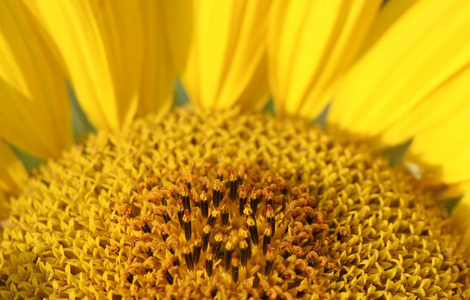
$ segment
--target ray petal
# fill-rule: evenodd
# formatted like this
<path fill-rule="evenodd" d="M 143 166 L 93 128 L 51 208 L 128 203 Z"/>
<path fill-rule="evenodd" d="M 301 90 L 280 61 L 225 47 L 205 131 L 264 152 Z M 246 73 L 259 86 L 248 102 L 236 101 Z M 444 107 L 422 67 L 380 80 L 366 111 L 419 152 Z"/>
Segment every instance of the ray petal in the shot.
<path fill-rule="evenodd" d="M 105 0 L 101 1 L 89 0 L 81 1 L 24 1 L 49 34 L 62 55 L 73 87 L 84 110 L 95 127 L 119 129 L 129 123 L 134 117 L 137 110 L 141 76 L 142 76 L 143 34 L 142 7 L 140 1 L 114 0 Z"/>
<path fill-rule="evenodd" d="M 10 148 L 4 141 L 0 140 L 0 193 L 15 194 L 19 192 L 21 188 L 21 185 L 27 177 L 27 173 L 23 165 Z"/>
<path fill-rule="evenodd" d="M 0 8 L 0 136 L 17 147 L 33 155 L 44 158 L 59 155 L 64 148 L 69 148 L 72 142 L 71 116 L 65 77 L 61 70 L 57 61 L 53 59 L 37 29 L 37 25 L 22 4 L 16 1 L 1 1 Z"/>
<path fill-rule="evenodd" d="M 270 87 L 273 92 L 277 113 L 304 117 L 312 119 L 318 115 L 329 101 L 339 79 L 354 60 L 379 10 L 381 1 L 320 1 L 301 0 L 297 1 L 279 1 L 274 5 L 268 31 L 268 63 Z"/>
<path fill-rule="evenodd" d="M 470 60 L 470 45 L 466 38 L 470 32 L 470 8 L 466 1 L 420 1 L 406 11 L 399 20 L 395 21 L 391 26 L 348 73 L 334 101 L 330 114 L 330 121 L 338 124 L 354 132 L 372 135 L 382 134 L 397 124 L 408 122 L 407 130 L 400 131 L 403 141 L 421 129 L 414 127 L 426 127 L 416 118 L 417 114 L 412 112 L 421 106 L 425 107 L 430 105 L 422 104 L 435 94 L 451 96 L 449 85 L 456 85 L 450 80 L 456 78 L 462 81 L 467 79 L 461 78 Z M 396 142 L 397 133 L 384 135 L 385 142 Z M 428 124 L 436 122 L 436 118 L 419 118 Z M 413 115 L 414 123 L 407 121 L 408 115 Z M 464 90 L 459 88 L 454 95 Z M 447 111 L 454 108 L 448 106 Z M 440 91 L 441 87 L 447 91 Z"/>
<path fill-rule="evenodd" d="M 173 88 L 176 77 L 183 69 L 185 65 L 190 42 L 191 25 L 192 19 L 192 1 L 182 0 L 172 1 L 143 1 L 144 44 L 142 85 L 141 90 L 141 98 L 139 102 L 138 112 L 141 115 L 151 112 L 163 114 L 170 109 L 172 102 Z"/>
<path fill-rule="evenodd" d="M 183 81 L 191 100 L 204 107 L 216 109 L 239 106 L 243 109 L 252 109 L 262 107 L 268 97 L 265 44 L 267 25 L 267 16 L 269 12 L 270 2 L 265 0 L 259 1 L 224 1 L 208 0 L 195 2 L 194 17 L 195 23 L 192 38 L 192 45 L 189 56 L 188 65 L 183 77 Z M 258 91 L 254 95 L 248 91 Z"/>

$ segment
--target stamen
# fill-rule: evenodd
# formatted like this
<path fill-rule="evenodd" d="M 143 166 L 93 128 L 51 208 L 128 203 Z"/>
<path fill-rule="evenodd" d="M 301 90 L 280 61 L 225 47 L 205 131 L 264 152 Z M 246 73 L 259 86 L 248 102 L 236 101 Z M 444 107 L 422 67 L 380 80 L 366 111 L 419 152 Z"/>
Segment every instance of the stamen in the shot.
<path fill-rule="evenodd" d="M 211 231 L 211 227 L 210 225 L 206 225 L 203 230 L 202 241 L 202 249 L 204 252 L 206 251 L 209 244 L 210 237 Z"/>
<path fill-rule="evenodd" d="M 183 202 L 180 198 L 177 202 L 177 206 L 178 212 L 177 214 L 179 222 L 181 228 L 183 228 L 183 218 L 185 209 L 183 205 Z"/>
<path fill-rule="evenodd" d="M 250 197 L 250 205 L 254 215 L 256 215 L 258 207 L 260 200 L 257 194 L 257 191 L 255 187 L 253 187 Z"/>
<path fill-rule="evenodd" d="M 164 241 L 168 241 L 167 240 L 169 236 L 169 235 L 165 227 L 162 227 L 161 230 L 161 235 Z"/>
<path fill-rule="evenodd" d="M 192 271 L 194 266 L 194 263 L 191 251 L 190 250 L 188 247 L 185 247 L 183 251 L 183 255 L 187 266 L 190 271 Z"/>
<path fill-rule="evenodd" d="M 151 233 L 151 229 L 149 225 L 146 223 L 142 226 L 142 230 L 146 233 Z"/>
<path fill-rule="evenodd" d="M 268 223 L 266 226 L 264 233 L 263 242 L 263 254 L 266 255 L 267 250 L 267 246 L 270 244 L 271 240 L 272 232 L 271 225 Z"/>
<path fill-rule="evenodd" d="M 220 181 L 221 179 L 219 180 L 215 180 L 213 186 L 213 204 L 215 208 L 218 208 L 220 204 L 220 202 L 223 198 L 224 195 L 221 186 L 222 186 Z"/>
<path fill-rule="evenodd" d="M 247 263 L 249 259 L 249 244 L 246 240 L 246 239 L 242 237 L 240 243 L 239 242 L 241 258 L 241 263 L 243 267 L 246 267 Z"/>
<path fill-rule="evenodd" d="M 215 240 L 211 248 L 213 249 L 213 255 L 215 259 L 218 259 L 219 252 L 220 252 L 223 239 L 223 234 L 221 233 L 217 233 L 215 237 Z"/>
<path fill-rule="evenodd" d="M 194 244 L 193 255 L 194 265 L 197 265 L 199 261 L 200 256 L 202 247 L 202 243 L 201 239 L 197 239 Z"/>
<path fill-rule="evenodd" d="M 191 240 L 191 220 L 189 212 L 189 210 L 185 210 L 183 218 L 183 228 L 185 235 L 186 240 L 189 241 Z"/>
<path fill-rule="evenodd" d="M 232 202 L 236 200 L 238 185 L 238 179 L 236 175 L 235 170 L 233 169 L 230 174 L 229 179 L 229 183 L 230 191 L 229 195 L 232 201 Z"/>
<path fill-rule="evenodd" d="M 247 243 L 246 249 L 244 249 L 244 251 L 246 254 L 246 261 L 250 260 L 251 258 L 252 253 L 250 240 L 249 237 L 249 232 L 245 226 L 243 226 L 243 227 L 239 229 L 239 236 L 241 237 L 241 241 L 245 241 L 246 245 Z M 242 265 L 246 266 L 246 262 Z M 243 256 L 242 255 L 242 260 L 244 260 Z"/>
<path fill-rule="evenodd" d="M 232 278 L 235 283 L 237 283 L 239 274 L 239 261 L 236 253 L 233 253 L 232 262 L 231 261 L 232 269 Z"/>
<path fill-rule="evenodd" d="M 247 200 L 246 196 L 247 192 L 246 193 L 246 188 L 243 184 L 239 193 L 239 214 L 242 215 L 244 215 L 243 214 Z"/>
<path fill-rule="evenodd" d="M 271 205 L 271 207 L 274 207 L 274 196 L 272 190 L 269 188 L 267 188 L 265 192 L 266 204 L 266 209 L 268 205 Z"/>
<path fill-rule="evenodd" d="M 184 209 L 189 211 L 190 213 L 191 211 L 191 207 L 189 194 L 189 190 L 187 186 L 185 184 L 180 190 L 180 197 L 182 201 Z"/>
<path fill-rule="evenodd" d="M 207 194 L 205 191 L 202 191 L 201 195 L 200 193 L 201 208 L 202 217 L 206 219 L 208 217 L 209 207 L 208 203 Z"/>
<path fill-rule="evenodd" d="M 223 205 L 222 208 L 221 213 L 222 221 L 222 225 L 224 226 L 228 226 L 229 224 L 229 211 L 227 210 L 225 205 Z"/>
<path fill-rule="evenodd" d="M 252 216 L 248 217 L 247 223 L 252 241 L 254 245 L 258 246 L 259 241 L 257 227 L 256 221 Z"/>
<path fill-rule="evenodd" d="M 269 276 L 273 266 L 273 261 L 274 257 L 272 249 L 270 245 L 268 245 L 267 248 L 267 252 L 265 258 L 265 269 L 264 274 L 266 277 Z"/>
<path fill-rule="evenodd" d="M 162 216 L 166 224 L 167 223 L 170 221 L 171 221 L 171 219 L 166 209 L 163 209 Z"/>
<path fill-rule="evenodd" d="M 170 285 L 173 285 L 174 281 L 174 280 L 168 269 L 165 269 L 165 278 Z"/>
<path fill-rule="evenodd" d="M 231 241 L 228 241 L 225 247 L 225 269 L 228 271 L 231 264 L 232 255 L 234 250 L 234 247 Z"/>
<path fill-rule="evenodd" d="M 272 232 L 271 236 L 273 236 L 275 233 L 275 215 L 274 210 L 273 210 L 271 205 L 268 204 L 267 207 L 266 215 L 268 224 L 270 225 Z"/>
<path fill-rule="evenodd" d="M 212 227 L 213 227 L 217 220 L 219 214 L 219 210 L 214 210 L 213 212 L 212 210 L 211 216 L 208 218 L 207 223 L 209 225 Z"/>
<path fill-rule="evenodd" d="M 212 276 L 213 268 L 213 255 L 211 250 L 209 249 L 206 256 L 206 271 L 209 277 Z"/>

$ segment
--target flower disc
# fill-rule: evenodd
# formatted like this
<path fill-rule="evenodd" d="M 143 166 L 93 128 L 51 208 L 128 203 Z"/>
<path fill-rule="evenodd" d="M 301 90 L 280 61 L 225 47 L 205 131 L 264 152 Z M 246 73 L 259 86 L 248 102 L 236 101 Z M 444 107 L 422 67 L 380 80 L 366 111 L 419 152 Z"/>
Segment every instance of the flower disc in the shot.
<path fill-rule="evenodd" d="M 151 117 L 137 121 L 122 133 L 101 132 L 64 154 L 60 160 L 51 161 L 37 170 L 18 199 L 12 199 L 10 218 L 2 223 L 3 235 L 0 247 L 0 295 L 4 298 L 127 298 L 294 299 L 353 298 L 390 299 L 394 297 L 467 299 L 469 295 L 468 266 L 446 221 L 432 194 L 403 169 L 389 167 L 386 160 L 375 153 L 367 142 L 352 139 L 337 133 L 325 133 L 316 127 L 292 120 L 280 120 L 265 114 L 241 114 L 231 111 L 214 114 L 187 108 L 170 113 L 162 120 Z"/>

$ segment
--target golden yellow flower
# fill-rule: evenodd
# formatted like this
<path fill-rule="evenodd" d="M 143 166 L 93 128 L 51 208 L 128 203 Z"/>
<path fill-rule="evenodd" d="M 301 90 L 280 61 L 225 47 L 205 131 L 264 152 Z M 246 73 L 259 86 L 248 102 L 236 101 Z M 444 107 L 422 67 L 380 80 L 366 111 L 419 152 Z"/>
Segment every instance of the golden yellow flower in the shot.
<path fill-rule="evenodd" d="M 108 1 L 22 1 L 0 1 L 0 168 L 0 202 L 10 211 L 2 210 L 0 250 L 0 296 L 7 299 L 162 298 L 363 299 L 423 298 L 470 299 L 470 281 L 466 247 L 470 232 L 467 228 L 468 144 L 467 66 L 470 60 L 467 35 L 470 24 L 470 10 L 465 1 L 212 1 Z M 77 143 L 72 134 L 70 96 L 73 92 L 97 133 Z M 403 164 L 390 166 L 381 149 L 403 143 L 409 148 Z M 192 103 L 184 107 L 171 109 L 173 86 L 179 76 Z M 9 146 L 47 161 L 28 174 Z M 439 201 L 446 197 L 464 195 L 450 218 Z M 271 95 L 276 115 L 260 112 Z M 310 122 L 315 119 L 324 125 L 327 116 L 327 130 Z"/>

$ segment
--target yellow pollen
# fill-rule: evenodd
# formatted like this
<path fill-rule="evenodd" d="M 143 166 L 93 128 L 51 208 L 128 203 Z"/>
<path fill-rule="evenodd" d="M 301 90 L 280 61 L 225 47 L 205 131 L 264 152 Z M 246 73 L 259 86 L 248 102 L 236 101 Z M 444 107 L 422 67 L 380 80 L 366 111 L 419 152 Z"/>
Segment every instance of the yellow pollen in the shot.
<path fill-rule="evenodd" d="M 46 298 L 93 299 L 296 299 L 458 299 L 470 297 L 470 281 L 468 264 L 456 237 L 431 192 L 400 167 L 392 167 L 367 143 L 336 132 L 325 133 L 316 127 L 292 120 L 281 120 L 261 113 L 241 115 L 233 110 L 212 114 L 185 107 L 170 113 L 161 120 L 151 117 L 137 120 L 121 133 L 100 132 L 64 154 L 62 158 L 40 167 L 17 199 L 11 199 L 10 218 L 2 222 L 2 238 L 0 244 L 0 299 Z"/>

